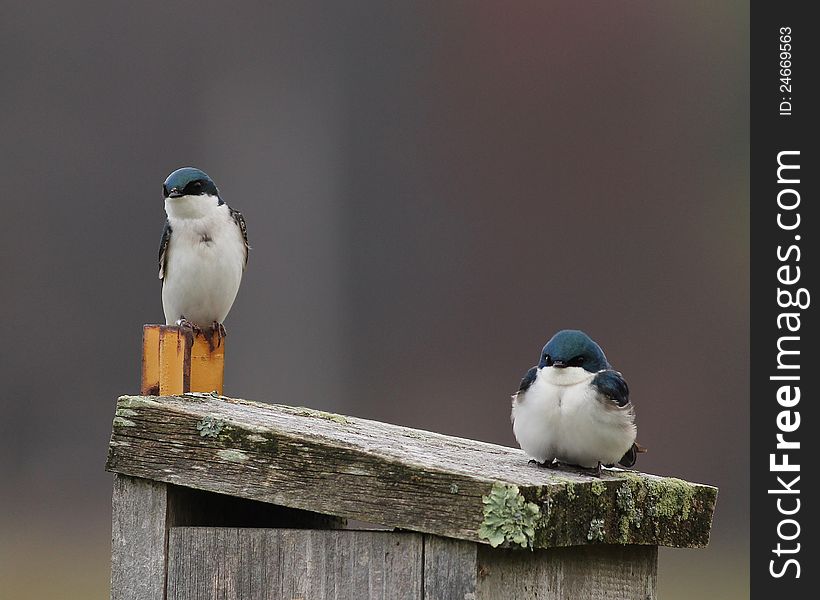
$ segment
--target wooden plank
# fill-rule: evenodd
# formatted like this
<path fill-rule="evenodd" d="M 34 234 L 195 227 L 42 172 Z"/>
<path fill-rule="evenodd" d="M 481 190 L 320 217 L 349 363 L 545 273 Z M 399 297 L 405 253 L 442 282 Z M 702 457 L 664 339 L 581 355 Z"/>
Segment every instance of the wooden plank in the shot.
<path fill-rule="evenodd" d="M 472 543 L 402 532 L 203 528 L 173 527 L 169 534 L 168 599 L 241 598 L 249 600 L 307 598 L 318 600 L 354 598 L 358 599 L 493 600 L 500 598 L 555 600 L 656 600 L 657 547 L 645 546 L 595 546 L 529 551 L 518 549 L 494 549 Z"/>
<path fill-rule="evenodd" d="M 212 526 L 293 527 L 332 529 L 345 526 L 344 520 L 331 516 L 171 485 L 144 479 L 115 474 L 113 498 L 111 599 L 120 600 L 142 599 L 159 600 L 164 598 L 167 554 L 167 535 L 170 527 L 180 525 Z"/>
<path fill-rule="evenodd" d="M 114 479 L 112 522 L 112 555 L 111 600 L 165 600 L 166 535 L 166 526 L 168 503 L 167 484 L 120 475 L 116 475 Z"/>
<path fill-rule="evenodd" d="M 201 598 L 241 598 L 245 600 L 299 599 L 322 600 L 410 600 L 422 598 L 422 536 L 415 534 L 368 531 L 332 531 L 310 530 L 175 527 L 171 529 L 169 543 L 168 599 L 191 600 Z"/>
<path fill-rule="evenodd" d="M 471 542 L 450 539 L 432 535 L 425 535 L 424 542 L 424 600 L 470 600 L 476 598 L 477 570 L 477 544 Z"/>
<path fill-rule="evenodd" d="M 478 569 L 477 600 L 502 598 L 552 600 L 655 600 L 657 580 L 657 546 L 630 546 L 604 545 L 594 546 L 527 551 L 512 549 L 495 549 L 484 546 L 478 547 Z"/>
<path fill-rule="evenodd" d="M 257 403 L 205 394 L 157 398 L 121 397 L 115 419 L 107 467 L 111 471 L 388 526 L 478 542 L 512 544 L 514 537 L 537 548 L 605 543 L 701 547 L 708 543 L 717 490 L 713 487 L 623 470 L 607 470 L 600 480 L 580 471 L 543 469 L 529 463 L 521 450 L 302 408 Z"/>
<path fill-rule="evenodd" d="M 193 344 L 193 335 L 190 330 L 174 326 L 161 326 L 159 334 L 159 391 L 160 395 L 180 394 L 189 390 L 190 386 L 191 362 L 191 348 Z"/>

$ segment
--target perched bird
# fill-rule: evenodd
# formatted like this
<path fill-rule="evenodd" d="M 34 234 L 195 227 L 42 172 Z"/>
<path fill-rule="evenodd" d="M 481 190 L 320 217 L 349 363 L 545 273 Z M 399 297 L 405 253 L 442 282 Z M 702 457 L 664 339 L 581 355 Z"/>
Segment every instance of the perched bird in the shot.
<path fill-rule="evenodd" d="M 162 186 L 167 217 L 159 249 L 159 277 L 162 281 L 162 303 L 167 324 L 179 324 L 224 335 L 222 324 L 234 302 L 247 261 L 249 248 L 245 220 L 239 212 L 231 208 L 223 201 L 213 180 L 201 170 L 191 167 L 183 167 L 171 173 Z"/>
<path fill-rule="evenodd" d="M 617 462 L 630 468 L 636 462 L 636 454 L 645 450 L 635 443 L 634 407 L 630 402 L 627 384 L 620 373 L 612 369 L 599 345 L 583 332 L 576 330 L 563 330 L 554 335 L 543 348 L 538 365 L 530 368 L 521 382 L 512 404 L 512 420 L 514 434 L 522 450 L 542 466 L 552 466 L 554 460 L 566 464 L 595 469 L 600 477 L 602 464 L 610 466 Z"/>

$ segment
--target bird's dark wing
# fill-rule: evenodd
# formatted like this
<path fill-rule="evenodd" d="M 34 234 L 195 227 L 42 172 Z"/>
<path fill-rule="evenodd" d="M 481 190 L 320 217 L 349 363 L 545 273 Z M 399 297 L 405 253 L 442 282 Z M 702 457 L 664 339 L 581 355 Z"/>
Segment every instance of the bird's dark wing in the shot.
<path fill-rule="evenodd" d="M 512 397 L 513 410 L 511 414 L 511 420 L 514 424 L 515 416 L 515 406 L 524 399 L 522 395 L 528 390 L 536 379 L 538 368 L 537 366 L 532 366 L 527 372 L 520 382 L 518 390 Z"/>
<path fill-rule="evenodd" d="M 629 398 L 629 391 L 627 383 L 619 372 L 612 370 L 605 370 L 598 373 L 593 380 L 592 384 L 599 392 L 603 402 L 610 402 L 609 406 L 613 408 L 626 408 L 632 410 Z M 635 442 L 619 461 L 619 464 L 625 467 L 631 467 L 635 465 L 638 452 L 639 453 L 645 452 L 645 449 L 640 446 Z"/>
<path fill-rule="evenodd" d="M 636 447 L 634 443 L 620 460 L 619 459 L 619 464 L 623 466 L 628 468 L 634 466 L 636 462 L 637 454 Z"/>
<path fill-rule="evenodd" d="M 618 407 L 623 408 L 629 404 L 629 390 L 626 382 L 618 371 L 610 370 L 605 370 L 598 372 L 592 382 L 592 386 L 596 388 L 602 396 L 613 403 Z"/>
<path fill-rule="evenodd" d="M 166 218 L 166 220 L 160 244 L 158 260 L 159 266 L 159 279 L 163 280 L 165 276 L 165 270 L 167 263 L 167 252 L 172 231 L 169 221 Z"/>
<path fill-rule="evenodd" d="M 243 237 L 245 249 L 245 266 L 247 265 L 250 246 L 249 247 L 246 224 L 244 218 L 240 212 L 232 208 L 229 208 L 230 214 L 234 221 L 240 229 L 241 233 Z"/>
<path fill-rule="evenodd" d="M 527 391 L 534 381 L 535 381 L 537 373 L 537 366 L 532 366 L 528 371 L 524 377 L 521 381 L 519 386 L 518 393 Z"/>

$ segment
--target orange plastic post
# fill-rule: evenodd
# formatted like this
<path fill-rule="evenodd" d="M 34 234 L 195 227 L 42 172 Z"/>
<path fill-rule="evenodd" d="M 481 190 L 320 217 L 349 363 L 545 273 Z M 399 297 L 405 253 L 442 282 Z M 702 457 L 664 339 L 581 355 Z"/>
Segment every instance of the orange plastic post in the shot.
<path fill-rule="evenodd" d="M 160 325 L 143 325 L 143 334 L 142 369 L 140 392 L 143 395 L 159 395 L 160 386 L 159 349 Z"/>
<path fill-rule="evenodd" d="M 175 395 L 191 391 L 208 393 L 215 391 L 222 395 L 224 386 L 224 350 L 225 338 L 217 335 L 207 336 L 201 332 L 193 333 L 190 329 L 166 325 L 143 325 L 143 346 L 141 388 L 141 395 Z"/>
<path fill-rule="evenodd" d="M 193 342 L 193 335 L 191 331 L 175 326 L 165 326 L 160 328 L 159 345 L 159 370 L 160 374 L 159 387 L 159 392 L 162 396 L 182 394 L 189 390 L 190 380 L 190 352 Z"/>
<path fill-rule="evenodd" d="M 223 394 L 224 378 L 224 366 L 225 338 L 214 335 L 209 339 L 199 331 L 194 338 L 190 361 L 190 391 L 207 393 L 215 391 L 219 394 Z"/>

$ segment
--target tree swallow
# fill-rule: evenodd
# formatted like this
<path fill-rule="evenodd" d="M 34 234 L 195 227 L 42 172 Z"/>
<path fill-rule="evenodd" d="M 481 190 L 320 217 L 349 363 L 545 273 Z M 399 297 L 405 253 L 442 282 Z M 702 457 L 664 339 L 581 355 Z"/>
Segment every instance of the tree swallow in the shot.
<path fill-rule="evenodd" d="M 167 217 L 159 250 L 159 277 L 162 281 L 162 303 L 167 324 L 180 324 L 224 335 L 222 324 L 234 302 L 247 261 L 249 248 L 245 220 L 239 212 L 231 208 L 223 201 L 213 180 L 201 170 L 185 166 L 171 173 L 163 184 L 163 195 Z"/>
<path fill-rule="evenodd" d="M 522 450 L 542 466 L 552 466 L 553 461 L 594 469 L 600 477 L 602 465 L 612 466 L 616 462 L 629 468 L 635 464 L 636 454 L 645 450 L 637 445 L 633 406 L 630 402 L 627 384 L 620 373 L 612 369 L 599 345 L 583 332 L 576 330 L 563 330 L 554 335 L 543 348 L 538 365 L 530 368 L 521 382 L 512 404 L 512 420 L 514 434 Z"/>

